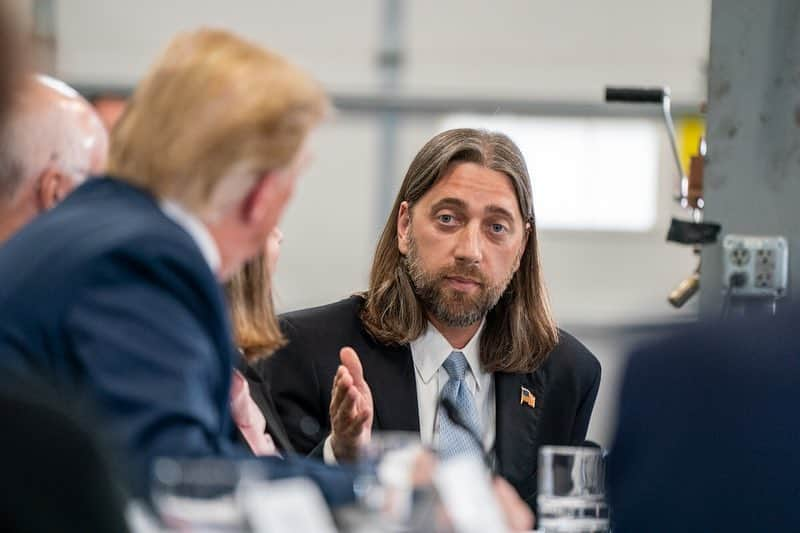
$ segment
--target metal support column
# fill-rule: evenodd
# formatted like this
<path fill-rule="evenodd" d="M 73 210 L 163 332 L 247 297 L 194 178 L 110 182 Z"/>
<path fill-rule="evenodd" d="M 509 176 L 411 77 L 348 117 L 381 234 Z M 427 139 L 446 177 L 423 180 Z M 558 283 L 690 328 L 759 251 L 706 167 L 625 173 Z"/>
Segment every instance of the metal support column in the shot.
<path fill-rule="evenodd" d="M 722 234 L 783 235 L 788 238 L 790 259 L 789 294 L 800 294 L 800 226 L 800 60 L 800 3 L 796 0 L 726 0 L 713 2 L 712 13 L 707 129 L 708 153 L 705 174 L 705 217 L 722 224 Z M 706 317 L 718 316 L 723 306 L 721 249 L 719 245 L 703 247 L 700 312 Z"/>
<path fill-rule="evenodd" d="M 378 117 L 380 132 L 379 136 L 377 193 L 374 216 L 376 220 L 375 227 L 382 228 L 386 218 L 391 209 L 396 189 L 397 156 L 398 136 L 400 118 L 398 110 L 385 109 L 378 112 Z M 380 90 L 383 95 L 390 97 L 398 92 L 404 58 L 402 34 L 403 30 L 403 8 L 404 0 L 384 0 L 382 13 L 381 38 L 381 45 L 378 57 L 378 64 L 380 71 Z"/>
<path fill-rule="evenodd" d="M 56 36 L 56 7 L 53 0 L 32 0 L 30 7 L 31 11 L 33 56 L 33 62 L 37 71 L 55 76 L 56 72 L 57 43 Z"/>

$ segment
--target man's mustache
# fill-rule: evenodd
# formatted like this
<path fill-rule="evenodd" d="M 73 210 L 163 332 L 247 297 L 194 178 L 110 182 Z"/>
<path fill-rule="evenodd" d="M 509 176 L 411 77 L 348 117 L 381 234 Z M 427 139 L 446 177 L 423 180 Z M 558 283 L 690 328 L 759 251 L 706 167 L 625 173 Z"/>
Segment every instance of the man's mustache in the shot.
<path fill-rule="evenodd" d="M 439 271 L 436 277 L 440 279 L 451 278 L 460 278 L 477 283 L 482 286 L 486 286 L 486 279 L 484 275 L 477 266 L 456 265 Z"/>

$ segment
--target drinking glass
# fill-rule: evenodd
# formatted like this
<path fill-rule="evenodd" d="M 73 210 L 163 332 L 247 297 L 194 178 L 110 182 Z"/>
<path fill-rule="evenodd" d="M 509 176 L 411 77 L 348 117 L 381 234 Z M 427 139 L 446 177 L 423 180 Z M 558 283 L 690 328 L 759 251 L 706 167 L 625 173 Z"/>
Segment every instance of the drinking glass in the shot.
<path fill-rule="evenodd" d="M 602 450 L 598 448 L 559 446 L 543 446 L 539 452 L 538 475 L 538 526 L 541 531 L 547 533 L 596 533 L 607 532 L 609 527 L 608 508 L 605 498 L 605 468 Z"/>
<path fill-rule="evenodd" d="M 434 456 L 425 452 L 417 433 L 407 432 L 377 432 L 372 435 L 369 443 L 360 450 L 357 466 L 359 472 L 356 483 L 358 510 L 349 516 L 338 515 L 349 527 L 344 528 L 350 531 L 401 532 L 431 532 L 437 529 L 433 523 L 436 501 L 431 482 Z"/>
<path fill-rule="evenodd" d="M 238 493 L 243 482 L 250 479 L 264 479 L 263 464 L 251 461 L 233 461 L 218 459 L 158 458 L 154 465 L 151 487 L 155 510 L 165 526 L 173 531 L 227 533 L 248 531 L 247 519 L 238 498 Z"/>

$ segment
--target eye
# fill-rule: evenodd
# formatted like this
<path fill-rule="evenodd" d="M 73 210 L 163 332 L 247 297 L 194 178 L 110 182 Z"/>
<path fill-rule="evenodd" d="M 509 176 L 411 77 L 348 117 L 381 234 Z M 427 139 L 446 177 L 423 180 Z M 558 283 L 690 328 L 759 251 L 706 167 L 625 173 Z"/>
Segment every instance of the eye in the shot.
<path fill-rule="evenodd" d="M 436 218 L 442 223 L 448 225 L 453 224 L 455 221 L 455 217 L 451 214 L 441 214 Z"/>
<path fill-rule="evenodd" d="M 489 226 L 492 233 L 499 234 L 506 233 L 508 232 L 508 228 L 504 225 L 499 223 L 494 223 Z"/>

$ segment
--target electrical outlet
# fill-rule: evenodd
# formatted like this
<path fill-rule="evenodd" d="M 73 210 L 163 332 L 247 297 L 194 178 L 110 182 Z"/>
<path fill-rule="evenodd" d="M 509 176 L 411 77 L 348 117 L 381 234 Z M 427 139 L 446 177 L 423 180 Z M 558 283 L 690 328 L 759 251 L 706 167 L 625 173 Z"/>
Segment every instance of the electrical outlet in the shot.
<path fill-rule="evenodd" d="M 723 275 L 722 286 L 732 295 L 754 297 L 767 297 L 780 298 L 786 294 L 788 279 L 788 249 L 787 240 L 780 236 L 751 236 L 730 234 L 723 239 Z"/>

